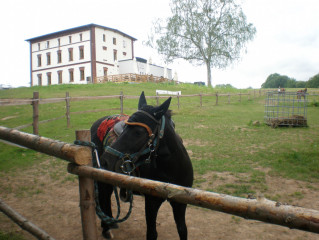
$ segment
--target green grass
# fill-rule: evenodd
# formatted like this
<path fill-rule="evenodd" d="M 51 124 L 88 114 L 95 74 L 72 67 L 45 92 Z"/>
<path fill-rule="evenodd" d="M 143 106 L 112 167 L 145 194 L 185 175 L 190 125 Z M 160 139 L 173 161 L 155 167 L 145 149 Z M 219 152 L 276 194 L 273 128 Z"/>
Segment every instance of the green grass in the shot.
<path fill-rule="evenodd" d="M 0 231 L 0 240 L 25 240 L 25 238 L 18 234 L 14 233 L 7 233 Z"/>
<path fill-rule="evenodd" d="M 247 179 L 231 185 L 223 184 L 219 190 L 241 196 L 249 192 L 266 191 L 265 178 L 265 171 L 259 169 L 267 169 L 267 174 L 317 183 L 319 179 L 319 108 L 314 104 L 309 104 L 307 114 L 309 128 L 271 128 L 263 123 L 264 111 L 264 96 L 260 97 L 256 90 L 256 100 L 243 95 L 240 103 L 239 96 L 231 97 L 229 105 L 227 96 L 219 97 L 219 105 L 215 105 L 216 97 L 202 97 L 203 106 L 200 108 L 199 97 L 180 98 L 180 110 L 177 106 L 177 97 L 173 98 L 171 108 L 175 114 L 173 118 L 175 122 L 177 131 L 185 141 L 190 152 L 196 177 L 214 171 L 248 175 Z M 181 90 L 183 95 L 187 94 L 208 93 L 240 93 L 248 92 L 250 90 L 222 89 L 214 89 L 186 84 L 179 85 L 165 84 L 120 84 L 109 83 L 105 84 L 83 85 L 56 85 L 48 87 L 41 87 L 23 88 L 0 91 L 0 98 L 32 98 L 32 91 L 38 91 L 41 98 L 64 97 L 67 90 L 71 97 L 82 96 L 114 95 L 123 91 L 125 95 L 139 95 L 144 89 L 146 96 L 154 96 L 156 88 L 174 91 Z M 50 138 L 72 143 L 75 138 L 75 130 L 82 129 L 89 129 L 93 122 L 104 115 L 118 114 L 118 110 L 113 111 L 79 114 L 71 114 L 71 127 L 67 128 L 65 119 L 42 124 L 39 128 L 40 135 Z M 43 155 L 30 150 L 13 147 L 0 142 L 0 175 L 14 169 L 27 167 L 42 161 Z M 0 120 L 0 125 L 8 127 L 15 127 L 32 122 L 32 107 L 27 105 L 0 107 L 0 119 L 10 116 L 11 118 Z M 120 104 L 119 99 L 103 99 L 105 100 L 71 101 L 71 112 L 84 111 L 90 109 L 100 109 L 119 108 Z M 49 104 L 41 104 L 39 109 L 40 115 L 40 120 L 44 120 L 65 115 L 65 102 Z M 137 107 L 137 99 L 124 99 L 125 113 L 130 114 L 134 112 Z M 32 126 L 21 130 L 32 134 Z M 156 99 L 147 99 L 150 104 L 156 104 Z M 253 126 L 252 121 L 259 121 L 261 126 Z M 200 186 L 205 180 L 197 180 L 196 185 Z M 313 96 L 310 102 L 319 102 Z M 166 99 L 160 99 L 161 103 Z"/>

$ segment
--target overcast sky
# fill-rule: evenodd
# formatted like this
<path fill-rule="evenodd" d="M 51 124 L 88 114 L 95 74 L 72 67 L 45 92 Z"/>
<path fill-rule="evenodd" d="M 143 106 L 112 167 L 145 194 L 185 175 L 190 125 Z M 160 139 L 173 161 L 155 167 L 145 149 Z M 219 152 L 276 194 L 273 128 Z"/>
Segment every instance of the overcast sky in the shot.
<path fill-rule="evenodd" d="M 1 74 L 0 79 L 0 84 L 8 84 L 14 86 L 29 86 L 30 80 L 29 43 L 24 40 L 53 32 L 88 24 L 93 23 L 117 29 L 138 39 L 135 43 L 135 55 L 148 59 L 152 57 L 153 63 L 162 64 L 161 58 L 157 56 L 156 52 L 143 46 L 142 42 L 147 39 L 148 34 L 155 18 L 164 18 L 169 16 L 169 0 L 94 0 L 86 1 L 80 0 L 76 1 L 62 0 L 49 1 L 41 0 L 11 0 L 1 2 L 0 14 L 1 26 L 0 46 L 1 50 L 0 65 Z M 258 89 L 270 74 L 277 73 L 305 81 L 319 72 L 319 0 L 242 0 L 242 6 L 249 22 L 253 23 L 258 30 L 254 40 L 247 45 L 247 53 L 242 55 L 241 61 L 223 70 L 212 70 L 212 84 L 230 84 L 238 88 L 244 88 L 251 87 Z M 179 80 L 185 82 L 206 81 L 206 67 L 195 67 L 183 61 L 178 61 L 167 66 L 177 72 Z"/>

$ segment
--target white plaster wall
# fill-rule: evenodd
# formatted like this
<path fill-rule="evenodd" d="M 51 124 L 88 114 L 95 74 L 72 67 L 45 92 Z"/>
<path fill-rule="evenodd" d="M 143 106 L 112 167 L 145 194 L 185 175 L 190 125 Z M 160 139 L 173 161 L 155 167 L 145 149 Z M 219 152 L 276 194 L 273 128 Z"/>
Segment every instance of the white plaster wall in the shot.
<path fill-rule="evenodd" d="M 51 72 L 51 84 L 58 84 L 58 71 L 63 71 L 62 74 L 63 83 L 69 83 L 69 73 L 68 69 L 73 68 L 74 70 L 74 83 L 86 83 L 86 78 L 91 76 L 91 66 L 89 62 L 91 58 L 90 45 L 90 30 L 85 31 L 67 35 L 54 38 L 40 42 L 40 51 L 38 47 L 38 43 L 32 43 L 32 67 L 33 85 L 38 85 L 38 74 L 42 74 L 42 84 L 43 86 L 47 85 L 47 72 Z M 80 67 L 85 67 L 85 81 L 80 81 Z M 79 47 L 84 46 L 84 58 L 80 60 L 80 52 Z M 69 61 L 69 48 L 73 48 L 73 61 Z M 62 58 L 62 62 L 58 64 L 58 50 L 61 50 Z M 51 54 L 51 63 L 49 66 L 47 63 L 47 54 L 49 51 Z M 42 61 L 42 65 L 38 68 L 38 55 L 41 54 Z M 69 36 L 73 37 L 72 38 L 72 43 L 69 42 Z M 80 34 L 82 34 L 82 41 L 80 41 Z M 47 41 L 49 41 L 49 47 L 47 47 Z M 60 38 L 60 45 L 59 47 L 58 40 Z"/>
<path fill-rule="evenodd" d="M 123 61 L 119 62 L 119 74 L 134 73 L 135 73 L 135 71 L 133 63 L 135 61 L 131 60 L 126 60 L 128 61 Z"/>
<path fill-rule="evenodd" d="M 91 67 L 90 63 L 85 63 L 87 64 L 81 64 L 74 66 L 67 66 L 56 69 L 53 69 L 45 70 L 37 72 L 33 72 L 33 85 L 36 86 L 38 85 L 38 74 L 42 74 L 42 86 L 44 86 L 48 85 L 48 81 L 47 74 L 49 72 L 51 72 L 51 83 L 52 85 L 59 84 L 58 81 L 58 71 L 62 71 L 62 84 L 86 84 L 87 82 L 87 77 L 91 77 Z M 80 68 L 84 66 L 84 70 L 85 76 L 84 81 L 80 81 Z M 73 67 L 74 81 L 75 82 L 70 82 L 69 69 Z"/>
<path fill-rule="evenodd" d="M 132 40 L 129 38 L 119 33 L 101 28 L 97 27 L 95 29 L 96 50 L 97 72 L 97 77 L 104 75 L 103 67 L 107 67 L 109 75 L 119 74 L 118 69 L 118 61 L 125 59 L 132 59 Z M 117 61 L 114 61 L 114 50 L 117 50 Z M 116 38 L 116 44 L 113 44 L 113 38 Z M 103 41 L 103 35 L 105 35 L 105 41 Z M 126 51 L 126 56 L 122 53 Z M 106 46 L 106 50 L 102 48 Z M 125 41 L 125 44 L 122 42 Z"/>

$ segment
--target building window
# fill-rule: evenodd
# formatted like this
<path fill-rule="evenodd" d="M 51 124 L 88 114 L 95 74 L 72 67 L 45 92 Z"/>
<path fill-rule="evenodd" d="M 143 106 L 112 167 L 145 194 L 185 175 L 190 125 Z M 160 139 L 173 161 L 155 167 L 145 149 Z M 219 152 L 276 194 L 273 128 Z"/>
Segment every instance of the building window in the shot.
<path fill-rule="evenodd" d="M 60 37 L 58 40 L 58 46 L 62 45 L 61 44 Z"/>
<path fill-rule="evenodd" d="M 59 50 L 57 52 L 57 63 L 62 63 L 62 52 L 63 51 Z"/>
<path fill-rule="evenodd" d="M 42 86 L 42 74 L 39 74 L 37 75 L 38 79 L 38 86 Z"/>
<path fill-rule="evenodd" d="M 69 61 L 73 61 L 73 48 L 69 48 L 68 50 L 69 54 Z"/>
<path fill-rule="evenodd" d="M 60 71 L 58 71 L 58 83 L 61 84 L 62 84 L 62 80 L 63 82 L 62 77 L 62 70 Z"/>
<path fill-rule="evenodd" d="M 46 44 L 47 48 L 51 47 L 50 46 L 50 42 L 48 40 Z"/>
<path fill-rule="evenodd" d="M 69 80 L 70 82 L 74 82 L 74 69 L 72 68 L 73 69 L 69 69 Z"/>
<path fill-rule="evenodd" d="M 123 40 L 123 48 L 126 48 L 126 42 L 127 41 Z"/>
<path fill-rule="evenodd" d="M 51 65 L 51 53 L 48 53 L 46 54 L 47 58 L 47 65 Z"/>
<path fill-rule="evenodd" d="M 85 79 L 85 74 L 84 67 L 80 67 L 80 81 L 84 81 Z"/>
<path fill-rule="evenodd" d="M 108 69 L 109 68 L 105 67 L 103 69 L 104 76 L 107 76 Z"/>
<path fill-rule="evenodd" d="M 42 63 L 41 54 L 39 54 L 38 56 L 37 54 L 38 67 L 41 67 Z"/>
<path fill-rule="evenodd" d="M 82 32 L 80 35 L 79 33 L 80 39 L 81 42 L 83 39 Z"/>
<path fill-rule="evenodd" d="M 113 38 L 113 44 L 116 45 L 116 38 Z"/>
<path fill-rule="evenodd" d="M 107 48 L 108 47 L 104 46 L 102 47 L 105 52 L 107 49 Z"/>
<path fill-rule="evenodd" d="M 123 56 L 126 56 L 128 54 L 125 52 L 123 52 Z"/>
<path fill-rule="evenodd" d="M 51 82 L 51 72 L 48 72 L 47 75 L 47 84 L 49 85 L 53 84 Z"/>
<path fill-rule="evenodd" d="M 38 50 L 41 50 L 41 45 L 42 44 L 38 43 Z"/>
<path fill-rule="evenodd" d="M 79 53 L 80 59 L 84 59 L 84 46 L 79 46 Z"/>
<path fill-rule="evenodd" d="M 113 50 L 114 61 L 117 61 L 117 50 Z"/>
<path fill-rule="evenodd" d="M 72 43 L 72 36 L 69 36 L 69 43 Z"/>
<path fill-rule="evenodd" d="M 106 42 L 106 36 L 107 35 L 103 34 L 103 42 Z"/>

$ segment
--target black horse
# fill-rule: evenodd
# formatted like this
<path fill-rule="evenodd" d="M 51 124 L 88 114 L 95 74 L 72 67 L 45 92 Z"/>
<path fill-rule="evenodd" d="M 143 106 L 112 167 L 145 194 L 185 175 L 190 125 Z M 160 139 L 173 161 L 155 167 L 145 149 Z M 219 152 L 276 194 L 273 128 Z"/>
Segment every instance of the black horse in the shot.
<path fill-rule="evenodd" d="M 174 129 L 174 124 L 171 118 L 171 111 L 168 109 L 172 98 L 167 99 L 161 106 L 154 107 L 147 104 L 144 92 L 142 92 L 138 105 L 138 111 L 131 115 L 125 123 L 125 127 L 118 137 L 110 146 L 106 147 L 98 136 L 98 129 L 100 125 L 107 117 L 102 118 L 98 120 L 92 125 L 91 130 L 92 141 L 97 147 L 101 165 L 102 168 L 120 173 L 136 174 L 140 177 L 179 185 L 187 187 L 191 187 L 193 182 L 193 169 L 190 159 L 181 139 Z M 157 239 L 156 221 L 158 210 L 165 199 L 160 198 L 149 195 L 145 195 L 145 210 L 147 229 L 147 240 Z M 187 205 L 171 201 L 174 217 L 179 235 L 181 240 L 187 240 L 187 229 L 185 221 L 185 214 Z M 112 218 L 111 201 L 111 195 L 113 191 L 113 186 L 106 184 L 98 183 L 99 195 L 99 201 L 103 212 Z M 107 238 L 110 234 L 109 230 L 112 228 L 118 228 L 117 224 L 108 224 L 102 221 L 101 225 L 103 229 L 103 236 Z"/>

